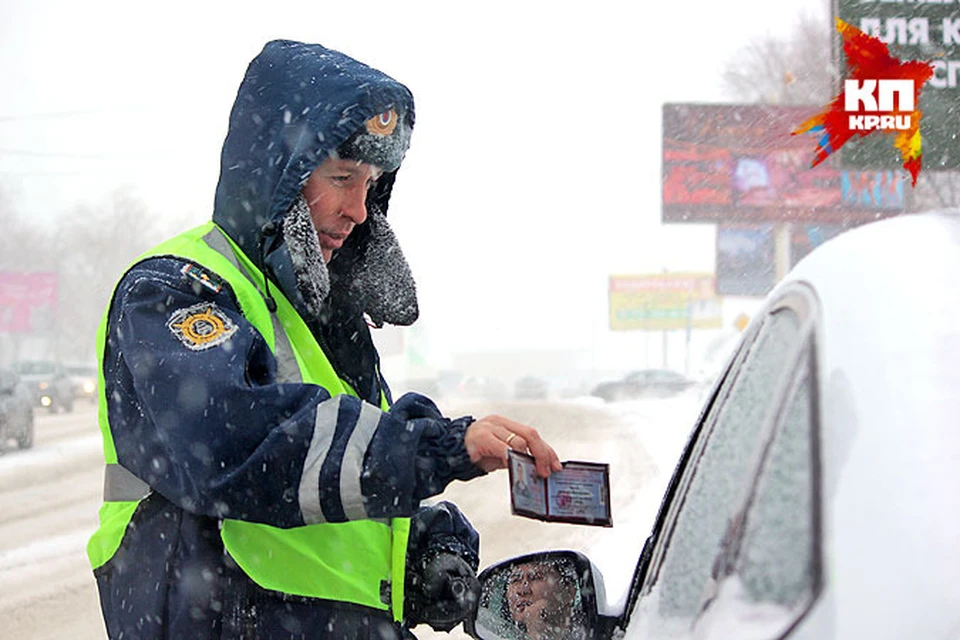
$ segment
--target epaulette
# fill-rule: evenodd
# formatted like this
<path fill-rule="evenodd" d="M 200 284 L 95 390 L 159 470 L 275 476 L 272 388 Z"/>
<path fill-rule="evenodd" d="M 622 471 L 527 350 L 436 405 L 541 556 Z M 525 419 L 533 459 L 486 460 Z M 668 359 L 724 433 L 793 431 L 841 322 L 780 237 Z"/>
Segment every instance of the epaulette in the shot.
<path fill-rule="evenodd" d="M 214 293 L 219 293 L 223 287 L 223 283 L 220 279 L 213 275 L 208 273 L 196 265 L 187 262 L 181 269 L 181 274 L 193 280 Z"/>

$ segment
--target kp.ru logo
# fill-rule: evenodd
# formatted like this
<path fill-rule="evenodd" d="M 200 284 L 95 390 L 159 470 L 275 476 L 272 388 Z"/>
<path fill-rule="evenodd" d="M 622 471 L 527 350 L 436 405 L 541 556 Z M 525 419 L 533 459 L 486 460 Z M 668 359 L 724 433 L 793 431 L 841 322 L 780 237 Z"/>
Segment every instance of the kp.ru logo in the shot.
<path fill-rule="evenodd" d="M 933 66 L 930 62 L 912 61 L 902 62 L 891 55 L 885 43 L 838 19 L 837 28 L 841 36 L 850 78 L 845 80 L 843 90 L 824 111 L 810 118 L 793 131 L 794 135 L 812 133 L 819 136 L 812 166 L 816 166 L 841 147 L 854 136 L 862 137 L 877 131 L 895 134 L 894 145 L 901 153 L 904 168 L 911 174 L 914 186 L 921 166 L 921 136 L 919 128 L 921 113 L 918 106 L 920 89 L 933 75 Z"/>
<path fill-rule="evenodd" d="M 851 80 L 844 81 L 844 110 L 851 114 L 848 118 L 848 128 L 852 131 L 870 131 L 875 130 L 902 131 L 909 130 L 912 125 L 911 115 L 915 108 L 915 88 L 913 80 Z"/>

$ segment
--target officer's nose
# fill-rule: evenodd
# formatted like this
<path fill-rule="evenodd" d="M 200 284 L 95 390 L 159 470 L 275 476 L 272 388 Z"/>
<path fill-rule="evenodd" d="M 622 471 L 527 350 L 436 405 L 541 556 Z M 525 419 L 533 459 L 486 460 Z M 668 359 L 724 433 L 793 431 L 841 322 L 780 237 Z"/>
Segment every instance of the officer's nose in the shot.
<path fill-rule="evenodd" d="M 348 218 L 356 225 L 362 224 L 366 219 L 367 215 L 366 202 L 367 191 L 364 187 L 351 190 L 342 203 L 341 211 L 341 215 Z"/>

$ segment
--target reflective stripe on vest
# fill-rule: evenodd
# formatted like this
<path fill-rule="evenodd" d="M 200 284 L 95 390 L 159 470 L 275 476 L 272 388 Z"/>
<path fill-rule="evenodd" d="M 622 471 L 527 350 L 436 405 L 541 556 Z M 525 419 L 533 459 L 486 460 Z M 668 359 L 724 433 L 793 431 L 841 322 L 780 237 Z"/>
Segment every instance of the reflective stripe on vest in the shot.
<path fill-rule="evenodd" d="M 131 472 L 119 464 L 111 463 L 106 465 L 104 480 L 103 499 L 107 502 L 139 501 L 146 497 L 152 491 L 149 485 L 137 477 Z"/>
<path fill-rule="evenodd" d="M 389 521 L 366 518 L 359 481 L 363 455 L 379 421 L 379 412 L 365 403 L 343 459 L 340 490 L 346 515 L 354 520 L 343 523 L 325 523 L 319 503 L 318 474 L 331 441 L 339 403 L 335 398 L 318 407 L 317 424 L 304 466 L 304 480 L 300 486 L 301 508 L 307 526 L 285 529 L 234 520 L 224 520 L 221 533 L 225 548 L 252 580 L 263 588 L 303 596 L 356 603 L 382 610 L 391 610 L 395 620 L 402 620 L 406 548 L 409 534 L 409 518 L 395 518 Z M 271 315 L 257 286 L 265 276 L 212 222 L 173 238 L 137 259 L 170 254 L 196 263 L 229 283 L 245 318 L 261 333 L 276 357 L 278 382 L 310 382 L 325 387 L 332 396 L 357 394 L 339 378 L 309 329 L 280 291 L 270 288 L 278 309 Z M 88 543 L 88 554 L 95 569 L 108 561 L 119 547 L 130 518 L 149 487 L 118 464 L 107 417 L 105 387 L 101 365 L 99 417 L 107 466 L 105 502 L 100 511 L 101 526 Z M 98 352 L 102 360 L 106 334 L 106 313 L 98 332 Z M 390 585 L 389 603 L 383 600 L 384 585 Z M 385 398 L 381 397 L 381 409 L 387 409 Z"/>
<path fill-rule="evenodd" d="M 276 314 L 269 314 L 274 338 L 274 345 L 273 349 L 277 366 L 276 379 L 277 383 L 298 383 L 304 381 L 292 347 L 280 321 Z M 241 267 L 230 243 L 225 236 L 219 229 L 214 227 L 211 231 L 205 234 L 202 239 L 207 245 L 222 256 L 226 258 L 237 271 L 242 273 L 252 280 L 253 275 Z M 261 274 L 260 281 L 264 280 Z"/>

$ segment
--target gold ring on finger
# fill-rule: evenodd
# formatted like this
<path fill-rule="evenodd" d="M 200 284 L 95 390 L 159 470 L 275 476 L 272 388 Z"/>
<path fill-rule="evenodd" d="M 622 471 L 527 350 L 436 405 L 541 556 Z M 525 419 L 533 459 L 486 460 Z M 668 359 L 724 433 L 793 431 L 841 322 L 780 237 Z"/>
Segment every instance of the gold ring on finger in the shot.
<path fill-rule="evenodd" d="M 510 433 L 510 435 L 506 438 L 504 442 L 509 446 L 510 446 L 511 441 L 518 435 L 515 433 Z"/>

